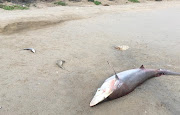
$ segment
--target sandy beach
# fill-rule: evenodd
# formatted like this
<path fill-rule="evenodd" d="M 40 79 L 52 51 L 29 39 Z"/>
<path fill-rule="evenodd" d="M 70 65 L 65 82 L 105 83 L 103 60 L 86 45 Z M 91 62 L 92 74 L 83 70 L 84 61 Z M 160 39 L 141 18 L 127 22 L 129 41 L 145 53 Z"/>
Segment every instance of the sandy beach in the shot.
<path fill-rule="evenodd" d="M 163 76 L 154 78 L 147 81 L 138 87 L 131 93 L 121 98 L 100 104 L 94 107 L 90 107 L 89 104 L 97 89 L 106 79 L 114 74 L 112 70 L 107 63 L 108 60 L 114 67 L 117 73 L 128 69 L 139 68 L 142 64 L 147 68 L 159 69 L 161 68 L 173 71 L 180 72 L 180 44 L 180 20 L 180 2 L 175 1 L 169 2 L 150 2 L 138 4 L 103 6 L 86 6 L 80 7 L 76 6 L 68 7 L 51 7 L 43 9 L 32 9 L 24 11 L 8 11 L 0 10 L 0 88 L 0 114 L 3 115 L 93 115 L 115 115 L 119 114 L 126 115 L 178 115 L 180 112 L 180 76 Z M 119 45 L 126 45 L 130 47 L 127 51 L 119 51 L 113 47 Z M 64 70 L 55 65 L 57 60 L 65 60 Z M 35 48 L 36 54 L 26 50 L 23 48 Z"/>

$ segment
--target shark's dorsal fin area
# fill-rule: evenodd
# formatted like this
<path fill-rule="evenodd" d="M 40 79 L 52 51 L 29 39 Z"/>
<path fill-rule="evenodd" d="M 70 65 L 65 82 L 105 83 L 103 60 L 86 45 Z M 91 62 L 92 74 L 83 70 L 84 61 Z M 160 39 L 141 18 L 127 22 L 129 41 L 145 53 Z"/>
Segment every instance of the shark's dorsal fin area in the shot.
<path fill-rule="evenodd" d="M 119 79 L 114 69 L 110 64 L 108 61 L 107 62 L 113 70 L 114 71 L 116 80 L 120 80 Z"/>
<path fill-rule="evenodd" d="M 140 69 L 145 69 L 143 65 L 141 65 Z"/>

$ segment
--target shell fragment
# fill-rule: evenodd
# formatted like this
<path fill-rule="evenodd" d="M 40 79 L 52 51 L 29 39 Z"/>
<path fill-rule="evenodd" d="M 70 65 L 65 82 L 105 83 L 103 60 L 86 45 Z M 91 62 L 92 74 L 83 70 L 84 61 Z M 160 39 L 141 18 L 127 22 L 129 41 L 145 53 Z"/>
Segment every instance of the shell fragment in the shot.
<path fill-rule="evenodd" d="M 122 50 L 123 51 L 129 49 L 129 46 L 125 45 L 121 45 L 123 46 L 115 46 L 115 49 Z"/>
<path fill-rule="evenodd" d="M 61 68 L 64 69 L 63 64 L 66 62 L 63 60 L 57 60 L 56 64 Z"/>

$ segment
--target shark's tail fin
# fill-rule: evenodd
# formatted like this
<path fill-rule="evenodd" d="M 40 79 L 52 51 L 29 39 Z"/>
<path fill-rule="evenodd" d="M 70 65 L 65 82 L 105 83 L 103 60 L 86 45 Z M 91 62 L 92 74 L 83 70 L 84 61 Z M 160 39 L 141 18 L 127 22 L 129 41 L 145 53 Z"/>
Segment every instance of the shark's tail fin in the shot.
<path fill-rule="evenodd" d="M 162 74 L 167 75 L 175 75 L 180 76 L 180 73 L 176 72 L 172 72 L 168 70 L 164 70 L 160 69 L 160 72 L 162 72 Z"/>

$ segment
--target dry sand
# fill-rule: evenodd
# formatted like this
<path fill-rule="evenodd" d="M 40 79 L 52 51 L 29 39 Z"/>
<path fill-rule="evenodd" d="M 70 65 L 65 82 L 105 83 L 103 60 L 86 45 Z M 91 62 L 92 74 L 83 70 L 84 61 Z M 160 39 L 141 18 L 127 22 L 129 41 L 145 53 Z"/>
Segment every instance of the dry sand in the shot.
<path fill-rule="evenodd" d="M 22 10 L 8 11 L 1 9 L 0 10 L 0 33 L 14 33 L 18 31 L 23 31 L 21 30 L 40 28 L 44 26 L 53 25 L 59 23 L 61 23 L 67 21 L 81 19 L 94 17 L 105 13 L 119 12 L 136 11 L 142 11 L 163 8 L 172 7 L 176 6 L 180 4 L 178 1 L 172 1 L 170 2 L 149 2 L 138 4 L 117 5 L 105 6 L 97 6 L 91 5 L 79 6 L 66 6 L 48 7 L 39 9 L 29 8 L 32 10 Z"/>
<path fill-rule="evenodd" d="M 111 101 L 103 103 L 91 108 L 89 104 L 96 90 L 103 82 L 107 78 L 113 74 L 113 72 L 106 62 L 108 60 L 111 62 L 117 72 L 138 67 L 142 64 L 148 68 L 162 68 L 180 72 L 180 44 L 180 21 L 180 2 L 171 2 L 155 3 L 129 5 L 121 6 L 99 7 L 57 7 L 44 9 L 25 11 L 15 11 L 9 12 L 1 10 L 0 19 L 2 29 L 7 25 L 22 20 L 28 22 L 27 17 L 35 16 L 32 20 L 36 20 L 41 22 L 42 18 L 40 18 L 43 14 L 46 21 L 55 21 L 57 16 L 61 16 L 60 11 L 65 15 L 76 12 L 76 16 L 82 20 L 74 20 L 58 24 L 59 23 L 46 27 L 36 23 L 39 29 L 32 23 L 34 29 L 29 29 L 23 25 L 23 32 L 18 29 L 10 30 L 12 34 L 1 34 L 0 37 L 0 88 L 0 115 L 63 115 L 61 114 L 69 115 L 115 115 L 119 114 L 126 115 L 137 115 L 141 114 L 148 115 L 178 115 L 180 112 L 180 76 L 164 76 L 151 79 L 140 86 L 130 94 L 121 98 Z M 117 45 L 127 45 L 131 48 L 122 52 L 112 48 Z M 67 61 L 64 66 L 66 70 L 60 69 L 55 63 L 60 59 Z M 21 49 L 31 47 L 35 48 L 37 52 L 35 53 Z M 85 12 L 86 8 L 89 12 Z M 58 10 L 59 12 L 52 12 Z M 75 8 L 77 10 L 71 10 Z"/>

